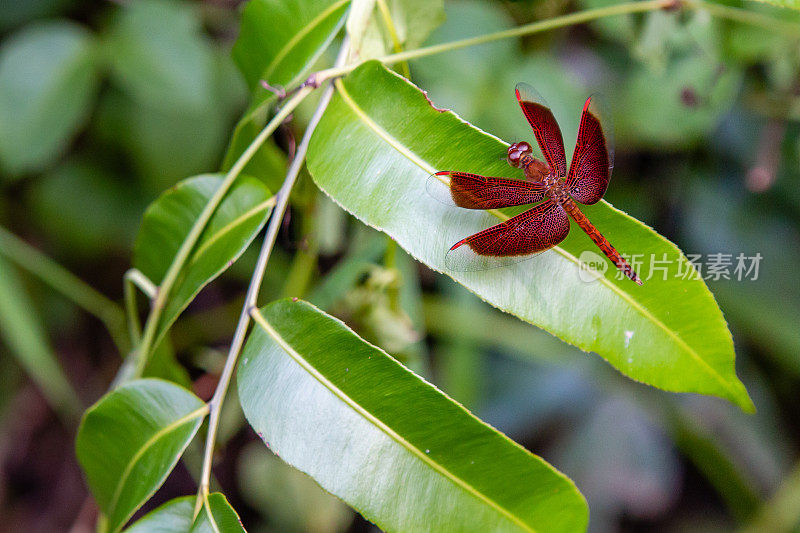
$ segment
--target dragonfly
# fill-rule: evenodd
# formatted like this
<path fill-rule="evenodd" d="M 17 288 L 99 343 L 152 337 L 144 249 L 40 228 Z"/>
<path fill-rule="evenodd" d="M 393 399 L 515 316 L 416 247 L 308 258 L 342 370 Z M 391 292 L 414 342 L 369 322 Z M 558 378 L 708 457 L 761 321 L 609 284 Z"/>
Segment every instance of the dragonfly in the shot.
<path fill-rule="evenodd" d="M 600 200 L 608 188 L 614 160 L 613 142 L 609 123 L 602 118 L 604 105 L 601 97 L 593 95 L 587 99 L 582 111 L 575 149 L 568 171 L 562 135 L 558 123 L 543 97 L 527 84 L 519 83 L 515 89 L 517 100 L 532 129 L 545 160 L 534 158 L 530 143 L 522 141 L 509 145 L 506 158 L 509 165 L 524 170 L 525 180 L 501 177 L 489 177 L 462 171 L 439 171 L 430 177 L 428 191 L 441 200 L 468 209 L 494 209 L 533 204 L 537 205 L 498 224 L 458 241 L 448 251 L 446 263 L 455 270 L 471 270 L 474 265 L 492 264 L 488 259 L 522 260 L 551 248 L 563 241 L 570 231 L 570 216 L 577 224 L 624 275 L 641 286 L 642 281 L 630 265 L 582 212 L 577 204 L 592 205 Z M 444 193 L 442 182 L 445 176 L 449 178 L 449 185 Z M 476 256 L 485 261 L 475 262 Z"/>

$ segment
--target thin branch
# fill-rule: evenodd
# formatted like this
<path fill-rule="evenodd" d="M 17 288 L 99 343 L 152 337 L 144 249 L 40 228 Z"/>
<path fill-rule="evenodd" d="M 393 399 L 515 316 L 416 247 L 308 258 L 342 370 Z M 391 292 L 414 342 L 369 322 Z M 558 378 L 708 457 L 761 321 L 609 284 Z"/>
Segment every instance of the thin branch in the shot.
<path fill-rule="evenodd" d="M 389 34 L 393 44 L 393 49 L 395 53 L 400 53 L 403 47 L 402 46 L 397 31 L 396 26 L 393 20 L 388 6 L 385 0 L 377 0 L 376 4 L 383 20 L 385 26 Z M 402 75 L 408 78 L 410 77 L 410 69 L 407 62 L 403 62 L 400 66 Z"/>
<path fill-rule="evenodd" d="M 648 0 L 630 2 L 579 12 L 532 23 L 501 31 L 469 38 L 434 45 L 375 58 L 375 60 L 387 65 L 451 51 L 514 37 L 518 37 L 586 22 L 610 16 L 650 11 L 667 8 L 674 5 L 674 0 Z M 350 72 L 359 66 L 359 64 L 351 64 L 319 71 L 311 75 L 306 83 L 319 84 L 329 79 L 341 76 Z"/>
<path fill-rule="evenodd" d="M 700 0 L 647 0 L 623 3 L 579 12 L 552 18 L 489 34 L 428 46 L 375 58 L 379 62 L 388 65 L 514 37 L 520 37 L 554 29 L 580 24 L 607 17 L 666 9 L 673 9 L 677 6 L 688 9 L 704 9 L 716 17 L 752 25 L 793 36 L 800 37 L 800 24 L 785 21 L 769 16 L 743 9 Z M 318 85 L 329 79 L 342 76 L 357 68 L 361 64 L 351 64 L 319 71 L 311 75 L 305 83 Z"/>
<path fill-rule="evenodd" d="M 138 345 L 141 339 L 141 326 L 139 318 L 136 300 L 136 288 L 138 287 L 148 298 L 151 302 L 157 295 L 158 288 L 150 279 L 137 269 L 131 268 L 124 274 L 124 294 L 125 308 L 128 319 L 128 327 L 130 339 L 133 345 Z"/>
<path fill-rule="evenodd" d="M 93 288 L 49 257 L 4 228 L 0 227 L 0 253 L 7 257 L 23 269 L 33 274 L 87 312 L 99 319 L 106 327 L 120 353 L 127 353 L 129 346 L 125 332 L 125 314 L 120 306 Z"/>
<path fill-rule="evenodd" d="M 287 207 L 291 191 L 298 175 L 305 161 L 305 157 L 311 137 L 331 99 L 334 88 L 330 83 L 326 88 L 306 129 L 290 166 L 283 184 L 277 195 L 277 202 L 272 214 L 252 277 L 223 371 L 214 394 L 209 403 L 210 414 L 200 483 L 195 508 L 195 515 L 198 513 L 209 493 L 210 478 L 214 447 L 222 405 L 248 329 L 250 318 L 250 311 L 256 307 L 257 299 L 264 273 Z M 339 52 L 336 64 L 340 64 L 346 59 L 349 41 L 346 37 Z"/>
<path fill-rule="evenodd" d="M 206 205 L 179 249 L 161 283 L 146 322 L 143 337 L 136 351 L 137 362 L 132 377 L 137 377 L 141 375 L 145 367 L 155 340 L 158 324 L 169 294 L 183 267 L 205 227 L 233 183 L 256 152 L 308 94 L 313 90 L 314 86 L 303 86 L 294 95 L 281 109 L 250 144 L 227 173 L 221 185 Z"/>
<path fill-rule="evenodd" d="M 125 273 L 124 278 L 140 289 L 148 298 L 152 300 L 157 296 L 158 288 L 150 279 L 137 269 L 131 268 Z"/>

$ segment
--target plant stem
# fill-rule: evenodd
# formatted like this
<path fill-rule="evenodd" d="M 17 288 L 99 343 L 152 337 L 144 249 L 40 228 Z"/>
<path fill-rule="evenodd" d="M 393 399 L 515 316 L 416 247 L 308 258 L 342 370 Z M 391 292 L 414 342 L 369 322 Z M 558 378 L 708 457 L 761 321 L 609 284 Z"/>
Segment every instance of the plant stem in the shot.
<path fill-rule="evenodd" d="M 257 299 L 264 273 L 287 207 L 292 188 L 305 161 L 305 156 L 312 135 L 331 99 L 334 89 L 332 84 L 328 84 L 306 129 L 290 166 L 283 184 L 277 195 L 277 201 L 271 217 L 240 315 L 224 368 L 214 394 L 209 403 L 210 414 L 201 476 L 195 508 L 196 516 L 209 493 L 211 470 L 214 447 L 221 409 L 249 325 L 251 310 L 256 308 Z M 349 41 L 346 37 L 337 59 L 337 64 L 341 64 L 347 55 Z"/>
<path fill-rule="evenodd" d="M 228 190 L 250 160 L 261 146 L 283 122 L 299 104 L 315 88 L 311 86 L 304 86 L 298 90 L 256 137 L 228 171 L 221 185 L 206 205 L 179 249 L 159 287 L 146 323 L 144 332 L 141 342 L 136 350 L 137 357 L 136 368 L 132 376 L 133 378 L 141 376 L 146 364 L 155 339 L 159 321 L 169 294 L 172 288 L 197 241 Z"/>
<path fill-rule="evenodd" d="M 388 6 L 385 0 L 377 0 L 376 4 L 383 20 L 385 26 L 389 34 L 393 44 L 394 53 L 400 53 L 402 48 L 392 16 Z M 407 62 L 403 62 L 400 66 L 401 74 L 407 78 L 410 78 L 410 70 Z"/>
<path fill-rule="evenodd" d="M 665 9 L 676 5 L 676 0 L 648 0 L 623 3 L 574 13 L 536 22 L 497 32 L 382 56 L 374 59 L 388 65 L 509 38 L 518 37 L 583 23 L 606 17 Z M 766 15 L 702 0 L 682 0 L 679 6 L 690 9 L 704 9 L 714 16 L 761 27 L 766 29 L 800 37 L 800 24 L 785 21 Z M 357 68 L 360 64 L 351 64 L 319 71 L 311 75 L 307 82 L 318 85 L 326 80 L 344 75 Z"/>
<path fill-rule="evenodd" d="M 158 288 L 150 279 L 137 269 L 131 267 L 125 274 L 124 278 L 132 283 L 136 287 L 137 287 L 151 300 L 157 296 Z"/>
<path fill-rule="evenodd" d="M 131 268 L 124 274 L 124 293 L 125 307 L 128 319 L 128 328 L 131 341 L 133 345 L 137 345 L 141 339 L 141 328 L 136 301 L 136 289 L 137 287 L 148 297 L 151 302 L 156 296 L 158 289 L 153 282 L 137 269 Z"/>
<path fill-rule="evenodd" d="M 120 353 L 127 353 L 129 346 L 125 332 L 125 314 L 120 306 L 90 286 L 49 257 L 4 228 L 0 227 L 0 252 L 22 268 L 33 274 L 80 307 L 100 320 L 105 326 Z"/>
<path fill-rule="evenodd" d="M 384 64 L 391 64 L 496 41 L 504 39 L 532 34 L 552 29 L 574 25 L 610 16 L 650 11 L 664 8 L 673 4 L 673 0 L 647 0 L 630 2 L 579 12 L 532 23 L 501 31 L 469 38 L 429 46 L 374 58 Z M 359 66 L 357 63 L 323 70 L 311 75 L 308 81 L 318 84 L 328 79 L 341 76 L 350 72 Z"/>

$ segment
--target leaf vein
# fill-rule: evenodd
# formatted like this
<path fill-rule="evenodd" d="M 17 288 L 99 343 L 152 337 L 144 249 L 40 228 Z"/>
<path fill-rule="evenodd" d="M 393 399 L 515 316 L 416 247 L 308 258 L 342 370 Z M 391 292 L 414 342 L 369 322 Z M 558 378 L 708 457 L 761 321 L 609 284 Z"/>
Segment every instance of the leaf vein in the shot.
<path fill-rule="evenodd" d="M 141 459 L 145 452 L 155 444 L 162 436 L 189 421 L 200 416 L 205 416 L 209 407 L 205 404 L 203 406 L 192 412 L 176 420 L 154 433 L 134 455 L 126 466 L 121 476 L 113 497 L 109 506 L 108 516 L 114 513 L 116 506 L 121 495 L 122 490 L 136 463 Z"/>
<path fill-rule="evenodd" d="M 498 503 L 481 492 L 463 479 L 457 476 L 438 463 L 434 462 L 428 455 L 413 445 L 387 425 L 356 402 L 323 375 L 289 344 L 271 325 L 261 313 L 260 310 L 254 309 L 251 314 L 253 318 L 280 346 L 285 352 L 307 372 L 347 405 L 414 455 L 429 466 L 478 499 L 484 502 L 504 516 L 525 530 L 533 533 L 537 531 L 531 527 Z"/>
<path fill-rule="evenodd" d="M 192 264 L 209 248 L 226 234 L 233 230 L 241 223 L 261 211 L 273 207 L 277 199 L 274 196 L 264 202 L 255 206 L 232 220 L 227 224 L 221 228 L 210 238 L 199 246 L 193 256 Z"/>
<path fill-rule="evenodd" d="M 269 82 L 269 78 L 280 63 L 300 41 L 303 38 L 309 34 L 331 14 L 350 0 L 339 0 L 321 12 L 299 31 L 282 47 L 264 71 L 264 78 Z"/>
<path fill-rule="evenodd" d="M 597 276 L 598 280 L 609 289 L 625 301 L 646 319 L 664 331 L 669 336 L 682 348 L 724 388 L 730 392 L 735 399 L 738 395 L 730 382 L 726 380 L 674 331 L 670 328 L 643 306 L 631 298 L 630 294 L 619 287 L 604 276 Z M 374 121 L 354 100 L 347 91 L 340 77 L 335 83 L 338 93 L 358 118 L 394 149 L 429 174 L 433 174 L 437 170 L 418 156 Z M 559 246 L 551 248 L 567 260 L 579 266 L 580 262 L 576 257 Z M 495 209 L 486 210 L 501 220 L 509 220 L 509 216 Z M 401 77 L 406 83 L 410 82 Z"/>

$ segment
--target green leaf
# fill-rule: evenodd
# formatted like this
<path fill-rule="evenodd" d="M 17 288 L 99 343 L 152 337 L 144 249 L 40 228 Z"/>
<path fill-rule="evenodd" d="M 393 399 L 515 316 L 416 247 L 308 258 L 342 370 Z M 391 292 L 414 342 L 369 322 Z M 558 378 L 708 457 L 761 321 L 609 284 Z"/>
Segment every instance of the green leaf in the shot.
<path fill-rule="evenodd" d="M 68 22 L 48 22 L 29 26 L 5 41 L 0 52 L 0 132 L 0 165 L 13 174 L 41 170 L 64 150 L 67 143 L 80 127 L 88 114 L 97 86 L 94 39 L 84 28 Z"/>
<path fill-rule="evenodd" d="M 197 431 L 208 410 L 207 406 L 197 397 L 182 387 L 156 379 L 144 379 L 126 383 L 103 397 L 85 413 L 76 438 L 77 455 L 97 504 L 107 517 L 109 531 L 118 531 L 138 508 L 160 487 Z"/>
<path fill-rule="evenodd" d="M 68 420 L 75 421 L 80 413 L 78 397 L 61 368 L 56 355 L 49 344 L 46 332 L 35 311 L 35 307 L 24 289 L 24 285 L 15 268 L 0 254 L 0 336 L 21 365 L 40 389 L 52 407 Z"/>
<path fill-rule="evenodd" d="M 190 533 L 215 533 L 220 532 L 225 533 L 229 532 L 244 533 L 245 531 L 237 514 L 222 493 L 215 493 L 210 495 L 204 500 L 202 509 L 196 518 L 190 530 Z"/>
<path fill-rule="evenodd" d="M 182 366 L 176 357 L 175 351 L 169 339 L 164 337 L 149 358 L 141 376 L 145 377 L 160 378 L 169 381 L 187 388 L 191 387 L 192 381 L 186 368 Z"/>
<path fill-rule="evenodd" d="M 427 176 L 438 170 L 463 170 L 487 175 L 519 177 L 519 173 L 499 160 L 508 145 L 460 120 L 455 114 L 434 109 L 420 90 L 375 62 L 368 62 L 337 84 L 338 90 L 313 137 L 308 153 L 308 167 L 317 184 L 338 203 L 364 222 L 390 235 L 413 256 L 436 271 L 444 272 L 494 306 L 546 330 L 584 350 L 596 352 L 633 379 L 672 391 L 713 394 L 730 399 L 747 411 L 754 407 L 735 372 L 733 342 L 719 308 L 702 280 L 677 278 L 677 273 L 694 271 L 678 248 L 648 227 L 604 202 L 581 209 L 621 253 L 640 254 L 640 258 L 668 259 L 665 273 L 642 270 L 643 287 L 615 276 L 616 268 L 598 254 L 588 237 L 576 227 L 562 244 L 525 262 L 478 272 L 450 272 L 443 263 L 447 249 L 462 238 L 507 218 L 513 210 L 490 212 L 457 209 L 440 203 L 425 193 Z M 589 282 L 581 281 L 579 256 L 588 250 L 607 267 L 607 273 Z"/>
<path fill-rule="evenodd" d="M 585 529 L 588 511 L 584 499 L 570 481 L 543 461 L 490 427 L 376 347 L 365 342 L 342 323 L 303 301 L 281 300 L 267 306 L 254 316 L 256 324 L 243 352 L 238 375 L 239 397 L 246 417 L 262 439 L 283 460 L 312 476 L 321 486 L 346 502 L 383 529 L 393 531 L 537 531 L 575 531 Z"/>
<path fill-rule="evenodd" d="M 345 31 L 350 40 L 348 54 L 351 60 L 358 61 L 376 57 L 384 52 L 386 48 L 386 44 L 373 17 L 376 7 L 376 0 L 352 0 L 350 9 L 345 25 Z"/>
<path fill-rule="evenodd" d="M 171 500 L 152 511 L 126 529 L 126 533 L 182 533 L 186 532 L 195 533 L 239 533 L 245 531 L 236 513 L 230 505 L 224 495 L 220 493 L 212 493 L 207 498 L 196 519 L 194 517 L 195 496 L 185 496 Z"/>
<path fill-rule="evenodd" d="M 354 19 L 352 10 L 347 22 L 347 31 L 351 38 L 351 57 L 361 61 L 390 53 L 419 47 L 436 27 L 440 25 L 445 19 L 443 0 L 386 0 L 386 13 L 382 10 L 380 5 L 373 2 L 354 3 L 352 9 L 355 10 L 357 6 L 364 9 Z"/>
<path fill-rule="evenodd" d="M 264 453 L 263 443 L 254 441 L 247 444 L 238 456 L 239 493 L 248 505 L 268 517 L 268 524 L 271 531 L 300 532 L 332 532 L 347 531 L 349 525 L 353 520 L 354 514 L 344 502 L 325 491 L 310 477 L 286 464 L 273 454 Z"/>
<path fill-rule="evenodd" d="M 232 186 L 210 220 L 171 291 L 162 316 L 154 344 L 158 344 L 161 336 L 200 290 L 237 260 L 264 224 L 273 204 L 269 189 L 253 177 L 241 176 Z M 185 180 L 169 190 L 151 204 L 145 213 L 140 231 L 135 244 L 133 265 L 159 286 L 178 250 L 205 206 L 224 180 L 220 175 L 202 175 Z"/>
<path fill-rule="evenodd" d="M 446 18 L 443 0 L 388 0 L 388 6 L 392 21 L 396 29 L 400 43 L 404 49 L 412 49 L 421 46 L 434 29 L 443 23 Z"/>
<path fill-rule="evenodd" d="M 193 520 L 195 500 L 196 496 L 185 496 L 170 500 L 147 514 L 125 530 L 125 533 L 149 533 L 153 532 L 162 533 L 184 533 L 190 530 L 192 526 Z"/>
<path fill-rule="evenodd" d="M 270 138 L 256 152 L 243 169 L 243 173 L 257 177 L 273 190 L 278 190 L 283 182 L 287 168 L 286 154 L 280 150 Z M 227 171 L 232 167 L 236 160 L 240 156 L 262 129 L 267 121 L 251 117 L 247 120 L 243 119 L 237 126 L 232 137 L 222 168 Z M 264 107 L 265 116 L 269 109 Z"/>
<path fill-rule="evenodd" d="M 115 19 L 105 40 L 105 51 L 114 80 L 140 102 L 167 112 L 183 111 L 188 112 L 200 112 L 214 97 L 214 59 L 211 45 L 201 32 L 201 22 L 195 7 L 189 4 L 165 0 L 138 0 L 126 4 L 115 13 Z"/>
<path fill-rule="evenodd" d="M 511 122 L 504 113 L 498 113 L 497 98 L 486 98 L 487 94 L 498 89 L 498 81 L 505 75 L 518 75 L 520 62 L 530 57 L 519 54 L 519 39 L 504 39 L 481 45 L 416 59 L 410 64 L 415 77 L 439 106 L 458 110 L 462 115 L 479 126 L 507 125 Z M 430 39 L 430 44 L 440 44 L 474 36 L 507 30 L 514 26 L 506 10 L 498 3 L 462 1 L 448 5 L 446 22 L 434 32 Z M 548 71 L 540 75 L 544 80 L 560 79 L 564 77 L 563 65 L 558 65 L 558 76 L 550 76 Z M 462 76 L 463 72 L 469 72 L 469 76 Z M 451 82 L 457 78 L 459 83 Z"/>
<path fill-rule="evenodd" d="M 550 54 L 542 53 L 527 55 L 519 53 L 519 40 L 507 39 L 438 55 L 417 59 L 412 64 L 413 72 L 437 107 L 458 110 L 460 116 L 479 128 L 499 136 L 517 139 L 529 134 L 531 130 L 523 115 L 515 98 L 486 98 L 487 94 L 494 93 L 501 87 L 513 86 L 521 80 L 536 80 L 536 90 L 543 94 L 557 94 L 561 97 L 556 101 L 550 99 L 549 103 L 557 117 L 560 111 L 571 113 L 581 109 L 587 92 L 582 86 L 581 80 Z M 473 36 L 506 30 L 515 26 L 500 4 L 460 2 L 448 8 L 448 20 L 430 37 L 433 43 L 442 43 Z M 577 133 L 577 120 L 561 124 L 562 133 L 566 138 Z M 467 70 L 471 75 L 465 77 L 460 74 Z M 452 79 L 459 79 L 459 83 L 452 83 Z"/>
<path fill-rule="evenodd" d="M 300 83 L 302 77 L 325 50 L 341 27 L 349 4 L 348 0 L 302 0 L 291 2 L 280 0 L 251 0 L 244 9 L 239 36 L 233 48 L 232 54 L 236 63 L 253 92 L 253 102 L 237 125 L 226 155 L 223 168 L 228 170 L 267 122 L 276 96 L 259 85 L 263 79 L 272 85 L 290 88 Z M 269 164 L 270 154 L 262 155 L 263 147 L 243 170 L 247 173 L 263 178 L 269 175 L 272 168 Z"/>
<path fill-rule="evenodd" d="M 259 88 L 259 80 L 265 80 L 272 85 L 288 86 L 300 81 L 300 77 L 316 60 L 325 49 L 341 26 L 348 4 L 348 0 L 301 0 L 290 2 L 279 0 L 251 0 L 244 9 L 239 36 L 233 48 L 233 57 L 251 89 Z"/>

